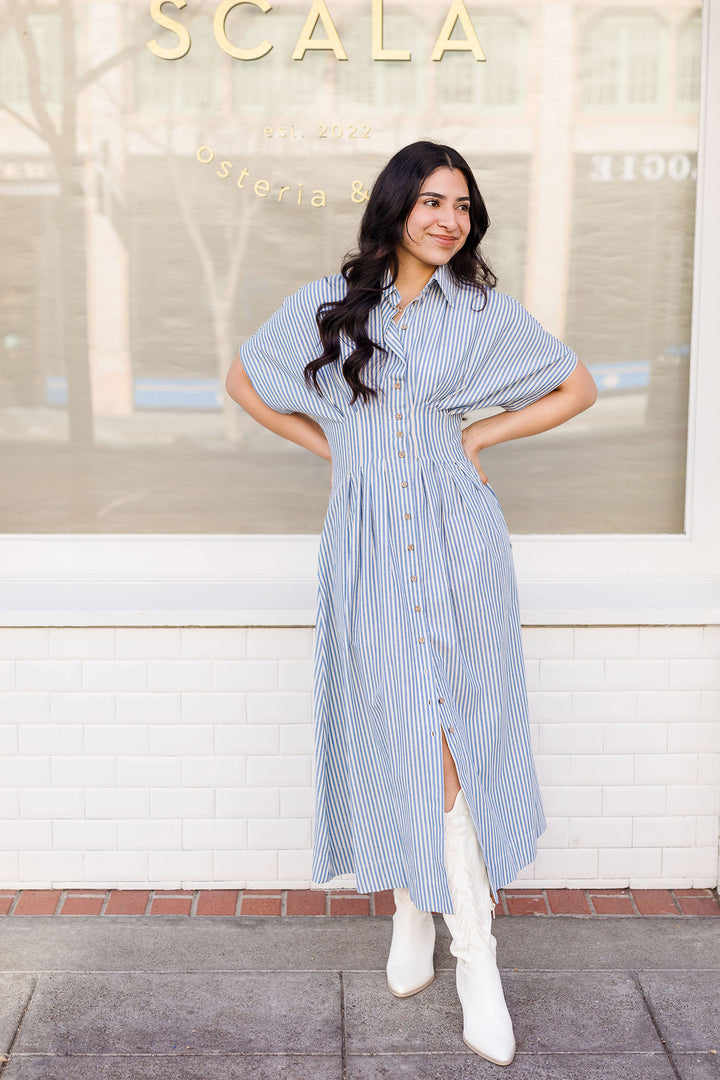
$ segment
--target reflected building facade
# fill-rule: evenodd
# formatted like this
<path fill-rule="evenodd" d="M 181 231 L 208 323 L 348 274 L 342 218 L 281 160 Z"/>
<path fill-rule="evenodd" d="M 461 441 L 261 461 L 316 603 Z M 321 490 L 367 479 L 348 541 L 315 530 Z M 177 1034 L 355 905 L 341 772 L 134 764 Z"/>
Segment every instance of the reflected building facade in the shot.
<path fill-rule="evenodd" d="M 506 2 L 466 7 L 485 59 L 465 48 L 430 59 L 447 11 L 435 3 L 385 3 L 382 46 L 412 59 L 373 60 L 371 4 L 328 4 L 347 61 L 326 47 L 292 59 L 310 4 L 279 3 L 265 15 L 245 4 L 231 9 L 223 26 L 229 42 L 273 44 L 263 58 L 245 62 L 226 55 L 213 32 L 214 4 L 190 3 L 172 16 L 192 39 L 184 57 L 166 61 L 149 50 L 149 39 L 170 50 L 183 38 L 155 24 L 143 6 L 74 0 L 72 25 L 52 2 L 32 12 L 23 35 L 21 6 L 9 1 L 0 30 L 0 241 L 0 440 L 15 464 L 2 481 L 5 532 L 230 533 L 318 533 L 330 487 L 327 465 L 259 428 L 224 394 L 224 377 L 238 344 L 298 286 L 337 267 L 355 238 L 366 192 L 383 164 L 399 146 L 423 137 L 453 144 L 469 159 L 490 211 L 487 251 L 500 285 L 578 352 L 596 378 L 600 392 L 596 407 L 556 431 L 495 450 L 482 460 L 517 533 L 680 533 L 683 526 L 702 16 L 697 3 Z M 459 19 L 451 41 L 469 37 Z"/>

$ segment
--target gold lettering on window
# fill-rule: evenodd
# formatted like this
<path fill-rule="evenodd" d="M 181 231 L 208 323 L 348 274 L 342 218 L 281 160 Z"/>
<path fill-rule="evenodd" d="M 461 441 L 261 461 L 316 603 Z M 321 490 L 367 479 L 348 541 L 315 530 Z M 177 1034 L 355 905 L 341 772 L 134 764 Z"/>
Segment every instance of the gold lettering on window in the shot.
<path fill-rule="evenodd" d="M 472 53 L 476 61 L 486 61 L 485 56 L 463 0 L 454 0 L 434 47 L 431 56 L 431 61 L 441 61 L 446 51 L 468 51 Z M 465 39 L 460 38 L 451 40 L 451 36 L 458 20 L 465 34 Z"/>
<path fill-rule="evenodd" d="M 219 45 L 227 54 L 236 59 L 247 61 L 257 60 L 265 56 L 272 50 L 273 46 L 268 40 L 263 40 L 260 44 L 253 48 L 244 49 L 234 45 L 228 38 L 225 27 L 227 17 L 232 9 L 246 3 L 250 3 L 265 13 L 271 11 L 271 4 L 266 0 L 223 0 L 215 13 L 213 20 L 213 29 L 215 37 Z"/>
<path fill-rule="evenodd" d="M 174 48 L 165 48 L 159 45 L 155 39 L 147 42 L 148 49 L 158 58 L 168 60 L 175 60 L 183 58 L 191 49 L 191 38 L 187 29 L 179 22 L 163 14 L 162 9 L 164 3 L 171 3 L 178 9 L 186 8 L 186 0 L 151 0 L 150 13 L 153 20 L 159 25 L 177 35 L 179 44 Z"/>
<path fill-rule="evenodd" d="M 307 50 L 332 50 L 337 60 L 347 61 L 348 57 L 324 0 L 314 0 L 312 7 L 308 15 L 292 55 L 292 59 L 302 61 Z M 319 20 L 322 24 L 327 37 L 315 39 L 311 38 Z"/>
<path fill-rule="evenodd" d="M 397 50 L 388 50 L 383 48 L 384 27 L 383 0 L 372 0 L 372 60 L 377 61 L 411 61 L 411 51 Z"/>

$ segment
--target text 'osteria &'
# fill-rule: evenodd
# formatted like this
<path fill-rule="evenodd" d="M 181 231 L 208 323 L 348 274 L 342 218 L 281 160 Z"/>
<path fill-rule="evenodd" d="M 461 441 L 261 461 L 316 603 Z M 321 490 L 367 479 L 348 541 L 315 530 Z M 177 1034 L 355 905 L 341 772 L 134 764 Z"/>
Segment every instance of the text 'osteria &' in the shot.
<path fill-rule="evenodd" d="M 235 187 L 246 191 L 246 180 L 249 188 L 259 198 L 271 198 L 280 203 L 294 202 L 298 206 L 302 206 L 305 199 L 310 205 L 316 207 L 325 207 L 327 203 L 326 192 L 322 189 L 312 189 L 308 195 L 302 182 L 292 185 L 274 185 L 268 180 L 264 178 L 253 179 L 249 168 L 245 165 L 238 171 L 232 161 L 222 159 L 215 170 L 217 176 L 224 180 L 235 178 Z M 201 145 L 196 152 L 197 160 L 204 165 L 209 165 L 215 162 L 215 154 L 211 147 Z"/>

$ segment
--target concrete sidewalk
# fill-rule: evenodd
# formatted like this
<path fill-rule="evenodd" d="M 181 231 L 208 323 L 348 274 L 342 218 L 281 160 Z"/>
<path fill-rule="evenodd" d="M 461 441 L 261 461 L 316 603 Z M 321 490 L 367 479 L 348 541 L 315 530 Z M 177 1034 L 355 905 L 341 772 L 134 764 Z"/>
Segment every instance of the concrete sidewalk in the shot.
<path fill-rule="evenodd" d="M 713 917 L 510 916 L 495 920 L 498 959 L 517 1040 L 517 1055 L 509 1067 L 496 1066 L 471 1053 L 463 1043 L 447 929 L 437 917 L 436 979 L 424 992 L 408 1000 L 395 1000 L 387 990 L 384 971 L 391 931 L 390 918 L 139 916 L 71 917 L 17 916 L 0 920 L 0 1043 L 2 1080 L 368 1080 L 456 1080 L 504 1076 L 530 1080 L 720 1080 L 720 922 Z"/>

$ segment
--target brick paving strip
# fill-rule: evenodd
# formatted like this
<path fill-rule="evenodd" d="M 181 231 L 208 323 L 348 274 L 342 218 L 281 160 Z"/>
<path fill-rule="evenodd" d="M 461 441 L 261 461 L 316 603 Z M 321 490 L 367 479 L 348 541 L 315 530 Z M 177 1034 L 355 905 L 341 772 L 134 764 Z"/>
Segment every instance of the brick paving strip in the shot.
<path fill-rule="evenodd" d="M 162 889 L 93 889 L 50 889 L 0 890 L 0 915 L 176 915 L 222 916 L 235 915 L 390 916 L 395 911 L 392 891 L 365 894 L 344 890 Z M 496 915 L 573 915 L 584 917 L 597 915 L 630 916 L 720 916 L 720 900 L 716 889 L 666 889 L 591 888 L 587 889 L 536 889 L 500 890 Z"/>

